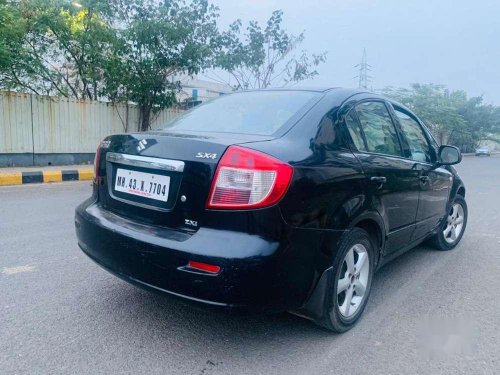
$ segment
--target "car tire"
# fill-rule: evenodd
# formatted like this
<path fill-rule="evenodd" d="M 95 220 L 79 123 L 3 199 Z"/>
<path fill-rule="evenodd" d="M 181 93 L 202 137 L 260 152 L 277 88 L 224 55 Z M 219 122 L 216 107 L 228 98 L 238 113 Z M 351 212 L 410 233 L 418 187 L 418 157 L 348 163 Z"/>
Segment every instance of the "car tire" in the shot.
<path fill-rule="evenodd" d="M 365 308 L 369 298 L 375 266 L 375 260 L 377 253 L 372 239 L 366 231 L 360 228 L 354 228 L 345 234 L 333 260 L 330 274 L 328 278 L 324 296 L 325 310 L 322 318 L 315 323 L 331 331 L 338 333 L 346 332 L 354 326 L 361 316 Z M 350 295 L 351 301 L 350 305 L 346 302 Z M 361 298 L 356 294 L 363 290 Z M 349 267 L 347 263 L 352 263 Z"/>
<path fill-rule="evenodd" d="M 458 244 L 463 236 L 466 228 L 468 216 L 468 210 L 466 202 L 463 196 L 457 194 L 454 199 L 449 212 L 438 232 L 428 240 L 428 244 L 440 251 L 448 251 L 454 249 Z M 453 219 L 454 211 L 457 207 L 461 207 L 458 210 L 458 216 Z M 457 232 L 457 225 L 461 225 L 460 229 Z"/>

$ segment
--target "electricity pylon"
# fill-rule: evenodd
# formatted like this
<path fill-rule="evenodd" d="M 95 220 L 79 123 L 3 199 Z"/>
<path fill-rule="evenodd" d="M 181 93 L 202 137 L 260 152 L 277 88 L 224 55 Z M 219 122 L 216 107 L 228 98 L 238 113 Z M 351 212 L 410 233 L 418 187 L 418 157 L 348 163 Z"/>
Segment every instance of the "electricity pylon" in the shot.
<path fill-rule="evenodd" d="M 368 73 L 371 69 L 371 65 L 368 64 L 367 61 L 366 49 L 364 49 L 363 52 L 362 60 L 361 60 L 360 64 L 355 65 L 355 68 L 359 68 L 359 75 L 353 78 L 358 78 L 359 80 L 359 88 L 362 89 L 368 89 L 368 85 L 372 78 Z"/>

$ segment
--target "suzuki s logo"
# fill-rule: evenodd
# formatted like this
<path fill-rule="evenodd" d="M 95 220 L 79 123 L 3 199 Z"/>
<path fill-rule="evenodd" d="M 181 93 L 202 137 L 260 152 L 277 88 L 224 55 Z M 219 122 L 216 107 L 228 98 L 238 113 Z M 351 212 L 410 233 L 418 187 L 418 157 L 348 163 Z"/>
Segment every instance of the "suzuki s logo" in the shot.
<path fill-rule="evenodd" d="M 146 139 L 142 139 L 144 140 L 139 141 L 137 147 L 136 146 L 137 152 L 140 152 L 146 148 L 147 144 L 147 143 Z"/>
<path fill-rule="evenodd" d="M 100 147 L 104 149 L 108 149 L 111 143 L 111 141 L 107 140 L 105 140 L 101 142 Z"/>
<path fill-rule="evenodd" d="M 210 159 L 215 159 L 217 158 L 217 154 L 215 153 L 210 153 L 198 152 L 195 157 L 197 158 Z"/>

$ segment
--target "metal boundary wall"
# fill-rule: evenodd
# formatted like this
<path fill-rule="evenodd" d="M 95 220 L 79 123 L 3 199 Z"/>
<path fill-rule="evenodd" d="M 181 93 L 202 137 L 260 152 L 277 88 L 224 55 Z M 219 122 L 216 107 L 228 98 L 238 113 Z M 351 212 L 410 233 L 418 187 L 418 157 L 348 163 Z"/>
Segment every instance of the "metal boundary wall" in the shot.
<path fill-rule="evenodd" d="M 49 155 L 82 155 L 93 154 L 99 141 L 108 135 L 136 130 L 139 119 L 138 106 L 59 97 L 41 96 L 31 94 L 12 92 L 0 92 L 0 165 L 27 165 L 31 154 L 32 164 L 46 164 L 42 162 L 36 163 L 35 159 Z M 153 116 L 152 121 L 152 128 L 156 129 L 165 123 L 179 115 L 182 111 L 174 109 L 167 109 Z M 16 162 L 15 155 L 22 155 L 22 162 L 18 157 Z"/>

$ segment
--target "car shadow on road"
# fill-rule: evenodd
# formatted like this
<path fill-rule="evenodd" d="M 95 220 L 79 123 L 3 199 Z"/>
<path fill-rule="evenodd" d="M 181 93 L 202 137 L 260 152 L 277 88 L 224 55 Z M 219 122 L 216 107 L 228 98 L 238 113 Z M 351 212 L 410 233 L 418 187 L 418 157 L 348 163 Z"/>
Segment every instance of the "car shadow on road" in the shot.
<path fill-rule="evenodd" d="M 399 290 L 404 289 L 409 275 L 415 274 L 419 268 L 434 262 L 436 257 L 443 254 L 425 247 L 418 247 L 383 267 L 375 276 L 370 302 L 363 318 L 354 329 L 343 335 L 336 335 L 316 326 L 312 322 L 287 313 L 268 315 L 236 315 L 195 308 L 169 296 L 154 294 L 132 286 L 113 278 L 109 278 L 110 285 L 100 290 L 94 306 L 99 306 L 99 312 L 114 317 L 113 326 L 107 327 L 107 331 L 116 326 L 114 334 L 116 340 L 124 340 L 119 336 L 125 333 L 133 339 L 133 345 L 138 345 L 146 351 L 150 349 L 158 353 L 158 348 L 164 347 L 179 346 L 179 350 L 189 346 L 189 351 L 206 357 L 207 363 L 215 363 L 222 358 L 228 359 L 228 355 L 239 358 L 244 355 L 247 361 L 255 360 L 265 361 L 267 357 L 280 358 L 284 361 L 290 361 L 290 352 L 297 351 L 311 350 L 311 345 L 333 345 L 355 335 L 365 335 L 372 340 L 374 327 L 384 323 L 384 314 L 388 304 L 394 303 L 391 312 L 401 306 L 398 297 Z M 386 288 L 397 284 L 398 288 Z"/>

